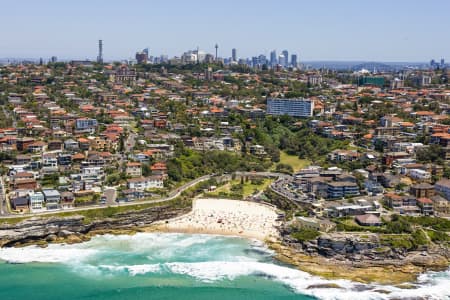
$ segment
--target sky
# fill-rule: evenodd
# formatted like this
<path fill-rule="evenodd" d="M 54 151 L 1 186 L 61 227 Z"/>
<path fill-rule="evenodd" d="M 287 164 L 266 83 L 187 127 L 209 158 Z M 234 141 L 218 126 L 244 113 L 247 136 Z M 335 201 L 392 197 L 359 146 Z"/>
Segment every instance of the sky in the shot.
<path fill-rule="evenodd" d="M 134 53 L 148 47 L 151 55 L 181 56 L 186 50 L 199 48 L 210 53 L 214 53 L 214 44 L 219 44 L 219 57 L 231 57 L 231 48 L 237 48 L 238 57 L 249 57 L 261 54 L 268 55 L 274 49 L 279 53 L 285 49 L 298 55 L 300 61 L 398 61 L 425 62 L 431 59 L 450 58 L 450 1 L 446 0 L 295 0 L 272 1 L 260 0 L 190 0 L 38 0 L 0 0 L 0 57 L 33 58 L 56 56 L 60 59 L 96 59 L 98 48 L 98 40 L 102 38 L 104 45 L 104 57 L 105 61 L 134 58 Z"/>

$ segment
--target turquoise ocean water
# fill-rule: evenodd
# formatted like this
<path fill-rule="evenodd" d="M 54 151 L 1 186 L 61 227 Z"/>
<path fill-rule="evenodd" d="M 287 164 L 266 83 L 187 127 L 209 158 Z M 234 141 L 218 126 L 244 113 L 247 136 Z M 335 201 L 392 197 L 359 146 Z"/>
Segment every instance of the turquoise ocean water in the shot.
<path fill-rule="evenodd" d="M 392 286 L 364 285 L 345 280 L 326 280 L 278 263 L 273 258 L 273 254 L 261 242 L 238 238 L 209 235 L 196 235 L 165 233 L 140 233 L 133 236 L 122 235 L 118 236 L 107 235 L 95 237 L 89 242 L 73 245 L 51 245 L 47 248 L 30 247 L 15 249 L 0 249 L 0 299 L 67 299 L 211 299 L 215 300 L 228 299 L 399 299 L 417 297 L 432 299 L 450 299 L 450 271 L 424 274 L 414 289 L 400 289 Z M 317 288 L 318 284 L 336 283 L 341 289 Z"/>

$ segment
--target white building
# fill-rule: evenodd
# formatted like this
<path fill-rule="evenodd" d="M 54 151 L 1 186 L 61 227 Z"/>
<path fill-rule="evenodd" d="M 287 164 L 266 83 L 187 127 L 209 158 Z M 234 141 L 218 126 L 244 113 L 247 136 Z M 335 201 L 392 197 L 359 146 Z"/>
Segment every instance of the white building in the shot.
<path fill-rule="evenodd" d="M 45 200 L 44 196 L 42 192 L 35 192 L 29 194 L 30 205 L 30 209 L 33 211 L 38 211 L 43 209 Z"/>
<path fill-rule="evenodd" d="M 163 177 L 161 176 L 149 176 L 151 177 L 132 178 L 127 181 L 127 185 L 129 189 L 134 189 L 142 191 L 147 189 L 158 188 L 163 188 L 164 186 Z"/>
<path fill-rule="evenodd" d="M 431 175 L 430 172 L 420 169 L 412 169 L 409 171 L 409 175 L 412 179 L 421 180 L 427 180 L 431 179 Z"/>

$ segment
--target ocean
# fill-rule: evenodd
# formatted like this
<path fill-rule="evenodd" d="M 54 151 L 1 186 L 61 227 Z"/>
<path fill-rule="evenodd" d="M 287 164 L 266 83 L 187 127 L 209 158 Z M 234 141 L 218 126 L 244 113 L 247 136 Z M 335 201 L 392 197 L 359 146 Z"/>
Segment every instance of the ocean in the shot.
<path fill-rule="evenodd" d="M 274 253 L 259 241 L 240 238 L 211 235 L 164 233 L 140 233 L 133 235 L 111 235 L 97 236 L 88 242 L 72 245 L 51 244 L 46 249 L 33 246 L 22 248 L 0 248 L 0 300 L 75 299 L 191 299 L 195 300 L 208 299 L 218 300 L 227 299 L 375 299 L 403 299 L 407 298 L 440 299 L 450 299 L 450 270 L 443 272 L 430 272 L 422 275 L 413 289 L 401 289 L 397 287 L 372 284 L 361 284 L 345 280 L 328 280 L 314 276 L 278 262 L 273 257 Z M 337 284 L 340 288 L 321 288 L 316 285 Z"/>

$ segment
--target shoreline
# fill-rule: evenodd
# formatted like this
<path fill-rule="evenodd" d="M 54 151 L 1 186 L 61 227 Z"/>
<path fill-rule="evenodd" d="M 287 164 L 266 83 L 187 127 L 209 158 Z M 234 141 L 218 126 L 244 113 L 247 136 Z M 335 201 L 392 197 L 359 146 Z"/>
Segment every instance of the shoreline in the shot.
<path fill-rule="evenodd" d="M 448 259 L 442 260 L 421 265 L 407 259 L 395 260 L 388 259 L 379 261 L 369 259 L 347 260 L 305 253 L 284 241 L 279 225 L 278 216 L 276 208 L 265 204 L 238 200 L 220 199 L 194 199 L 192 209 L 177 209 L 170 211 L 159 208 L 154 208 L 122 215 L 117 218 L 100 220 L 87 224 L 83 222 L 83 216 L 61 218 L 37 219 L 25 222 L 21 225 L 4 226 L 4 236 L 3 245 L 10 247 L 23 247 L 33 245 L 45 247 L 50 243 L 65 243 L 70 244 L 86 242 L 95 236 L 108 234 L 117 235 L 132 235 L 140 232 L 200 234 L 222 235 L 261 241 L 275 252 L 274 258 L 293 267 L 314 275 L 329 279 L 346 279 L 363 283 L 378 283 L 384 285 L 413 285 L 417 282 L 418 276 L 427 271 L 440 271 L 449 269 Z M 431 254 L 432 260 L 436 257 Z"/>

